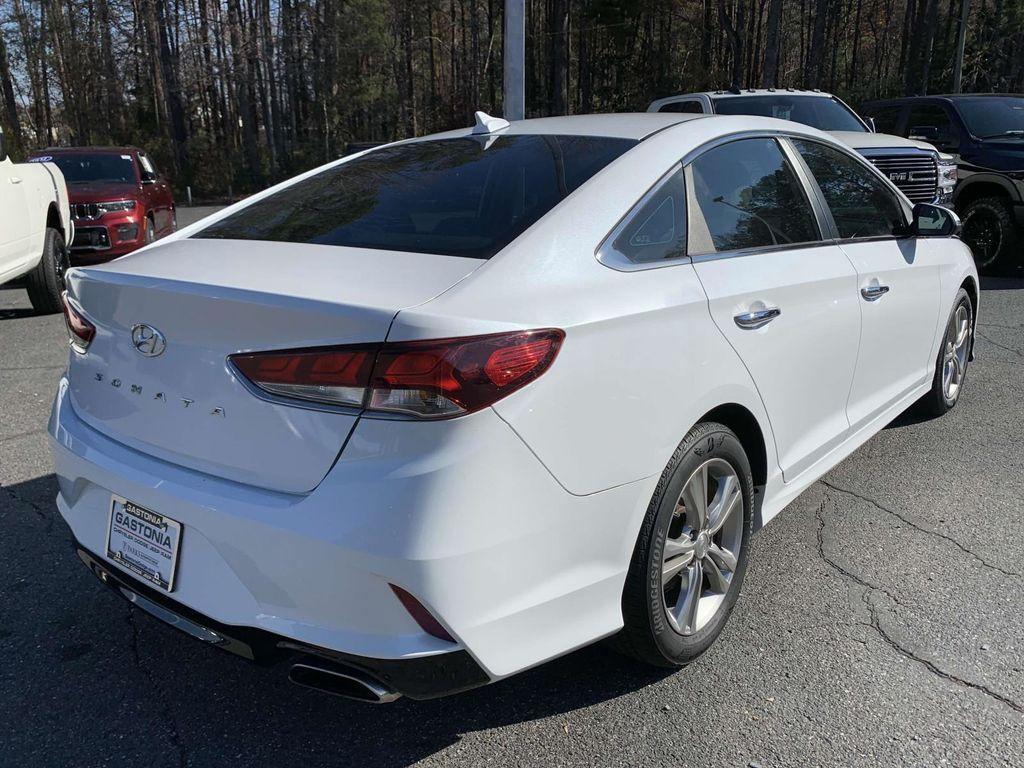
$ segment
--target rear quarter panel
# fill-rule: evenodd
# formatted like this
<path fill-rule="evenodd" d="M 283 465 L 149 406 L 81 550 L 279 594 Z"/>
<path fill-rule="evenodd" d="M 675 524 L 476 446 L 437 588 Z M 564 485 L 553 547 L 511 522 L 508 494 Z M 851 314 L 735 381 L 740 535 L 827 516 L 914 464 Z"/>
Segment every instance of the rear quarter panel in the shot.
<path fill-rule="evenodd" d="M 559 327 L 567 334 L 556 362 L 540 379 L 494 405 L 494 409 L 521 437 L 568 492 L 581 496 L 661 473 L 681 439 L 704 413 L 723 403 L 741 403 L 756 416 L 769 443 L 770 431 L 762 404 L 744 367 L 711 320 L 705 294 L 690 263 L 628 273 L 616 271 L 596 261 L 595 250 L 624 214 L 706 132 L 709 139 L 719 131 L 697 127 L 703 120 L 687 124 L 685 139 L 679 136 L 680 126 L 655 135 L 613 163 L 465 281 L 422 306 L 401 311 L 391 327 L 390 341 L 492 332 L 507 329 Z M 776 466 L 773 446 L 769 446 L 769 467 Z"/>

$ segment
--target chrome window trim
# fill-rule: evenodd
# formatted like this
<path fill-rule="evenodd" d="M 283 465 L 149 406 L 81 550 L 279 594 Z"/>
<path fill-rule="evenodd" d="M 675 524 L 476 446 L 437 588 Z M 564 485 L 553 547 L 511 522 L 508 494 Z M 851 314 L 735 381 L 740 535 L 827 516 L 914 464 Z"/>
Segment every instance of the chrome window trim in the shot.
<path fill-rule="evenodd" d="M 693 264 L 698 264 L 713 261 L 736 258 L 787 251 L 793 251 L 814 248 L 821 248 L 836 245 L 839 241 L 831 240 L 820 240 L 802 243 L 773 245 L 753 248 L 726 251 L 695 254 L 690 257 Z"/>
<path fill-rule="evenodd" d="M 817 220 L 821 237 L 831 241 L 838 239 L 838 230 L 831 212 L 816 180 L 800 154 L 796 149 L 789 136 L 781 136 L 778 141 L 784 154 L 790 162 L 803 188 Z"/>
<path fill-rule="evenodd" d="M 620 219 L 615 226 L 605 237 L 595 252 L 596 259 L 607 268 L 622 272 L 632 272 L 666 267 L 690 263 L 690 259 L 684 248 L 684 255 L 668 259 L 646 262 L 635 262 L 613 246 L 614 241 L 633 220 L 637 214 L 656 193 L 678 173 L 683 171 L 682 164 L 678 161 L 671 166 Z M 684 221 L 687 227 L 687 243 L 688 241 L 689 226 L 688 215 L 689 203 L 687 194 L 684 198 Z"/>
<path fill-rule="evenodd" d="M 793 163 L 786 149 L 785 142 L 791 134 L 774 131 L 759 130 L 742 132 L 718 137 L 689 152 L 682 161 L 685 176 L 687 193 L 687 253 L 693 264 L 724 258 L 734 258 L 786 250 L 793 250 L 830 245 L 835 243 L 832 231 L 823 226 L 824 221 L 815 204 L 815 193 L 809 188 L 801 170 L 801 166 Z M 705 153 L 730 143 L 756 138 L 765 138 L 773 140 L 793 170 L 798 186 L 804 195 L 818 229 L 819 239 L 805 242 L 762 246 L 724 251 L 693 250 L 690 238 L 695 231 L 706 230 L 706 226 L 696 228 L 690 224 L 690 216 L 702 215 L 694 194 L 692 183 L 692 175 L 689 171 L 690 164 Z M 702 248 L 713 247 L 713 243 L 701 243 Z"/>

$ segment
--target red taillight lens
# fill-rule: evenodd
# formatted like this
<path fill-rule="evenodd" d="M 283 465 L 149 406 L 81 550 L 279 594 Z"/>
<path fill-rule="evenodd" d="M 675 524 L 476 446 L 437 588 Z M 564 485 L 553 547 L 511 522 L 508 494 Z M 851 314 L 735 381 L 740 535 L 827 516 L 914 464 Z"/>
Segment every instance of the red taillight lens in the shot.
<path fill-rule="evenodd" d="M 422 417 L 450 416 L 482 409 L 535 379 L 547 369 L 556 356 L 564 336 L 561 330 L 549 329 L 446 340 L 403 343 L 385 345 L 378 356 L 371 382 L 372 391 L 368 409 L 406 413 Z"/>
<path fill-rule="evenodd" d="M 85 352 L 95 335 L 96 328 L 75 305 L 69 298 L 66 290 L 61 296 L 65 319 L 71 345 L 78 352 Z"/>
<path fill-rule="evenodd" d="M 377 350 L 374 346 L 357 348 L 234 355 L 230 359 L 241 373 L 259 387 L 274 394 L 340 405 L 361 407 Z"/>
<path fill-rule="evenodd" d="M 439 639 L 454 643 L 454 639 L 439 621 L 412 594 L 398 586 L 390 584 L 391 589 L 407 611 L 425 632 Z"/>
<path fill-rule="evenodd" d="M 465 414 L 488 406 L 540 376 L 553 363 L 565 334 L 556 328 L 472 337 L 339 348 L 234 355 L 229 359 L 248 380 L 270 393 L 331 404 L 362 407 L 372 411 L 401 413 L 422 418 L 437 418 Z"/>

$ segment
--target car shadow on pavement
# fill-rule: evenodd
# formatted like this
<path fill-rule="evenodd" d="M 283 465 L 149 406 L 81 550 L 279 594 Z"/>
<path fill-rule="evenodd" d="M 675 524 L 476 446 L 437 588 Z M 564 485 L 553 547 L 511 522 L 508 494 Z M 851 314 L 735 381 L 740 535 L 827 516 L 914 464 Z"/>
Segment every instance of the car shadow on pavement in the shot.
<path fill-rule="evenodd" d="M 56 479 L 50 475 L 0 488 L 0 654 L 0 658 L 19 660 L 0 673 L 0 754 L 10 752 L 0 763 L 25 766 L 46 763 L 45 755 L 58 756 L 65 765 L 124 764 L 141 761 L 149 765 L 299 765 L 310 768 L 321 765 L 407 766 L 458 743 L 462 734 L 550 717 L 606 701 L 661 681 L 673 671 L 648 668 L 597 644 L 490 686 L 434 701 L 401 700 L 387 706 L 364 705 L 288 683 L 285 666 L 263 668 L 225 652 L 205 645 L 135 609 L 99 584 L 74 554 L 71 534 L 55 509 Z M 564 727 L 555 723 L 538 729 L 539 740 Z M 154 750 L 156 744 L 165 744 L 167 761 Z"/>

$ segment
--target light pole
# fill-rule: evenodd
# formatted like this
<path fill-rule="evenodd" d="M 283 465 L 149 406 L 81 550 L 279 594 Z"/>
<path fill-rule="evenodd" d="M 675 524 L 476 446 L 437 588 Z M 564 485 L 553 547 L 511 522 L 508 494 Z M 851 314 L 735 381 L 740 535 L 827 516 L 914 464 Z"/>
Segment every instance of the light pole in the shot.
<path fill-rule="evenodd" d="M 504 22 L 503 93 L 504 117 L 508 120 L 522 120 L 525 116 L 525 0 L 506 0 Z"/>

